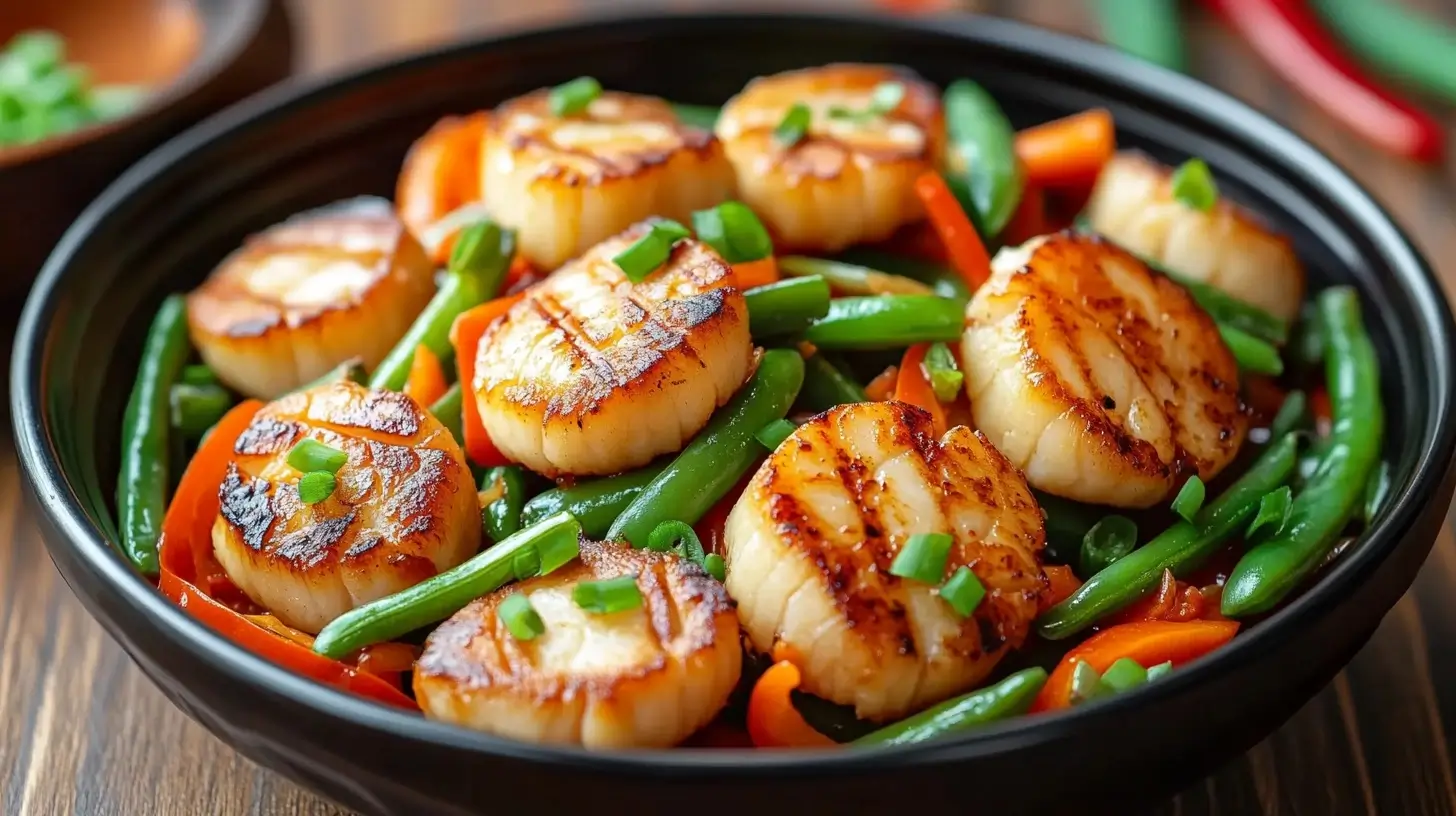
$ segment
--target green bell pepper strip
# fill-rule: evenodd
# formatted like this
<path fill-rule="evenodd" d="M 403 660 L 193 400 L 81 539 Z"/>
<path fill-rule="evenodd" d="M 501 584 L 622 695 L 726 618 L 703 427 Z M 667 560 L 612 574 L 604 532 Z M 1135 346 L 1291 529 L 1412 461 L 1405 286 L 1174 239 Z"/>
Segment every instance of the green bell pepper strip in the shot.
<path fill-rule="evenodd" d="M 1404 7 L 1402 3 L 1377 0 L 1314 0 L 1311 4 L 1321 18 L 1356 56 L 1389 77 L 1456 104 L 1456 29 L 1437 20 Z"/>
<path fill-rule="evenodd" d="M 1071 596 L 1042 614 L 1036 621 L 1038 632 L 1049 641 L 1063 639 L 1082 631 L 1103 617 L 1138 600 L 1157 586 L 1165 570 L 1172 570 L 1176 576 L 1185 576 L 1242 529 L 1246 521 L 1255 514 L 1264 495 L 1286 483 L 1293 472 L 1298 456 L 1298 436 L 1287 435 L 1265 450 L 1243 475 L 1197 514 L 1194 523 L 1179 521 L 1144 546 L 1119 559 L 1091 577 Z"/>
<path fill-rule="evenodd" d="M 755 339 L 799 332 L 816 320 L 825 316 L 830 308 L 830 287 L 823 277 L 813 276 L 783 280 L 748 290 L 743 294 L 748 308 L 750 332 Z"/>
<path fill-rule="evenodd" d="M 805 329 L 804 339 L 823 349 L 874 349 L 902 347 L 922 342 L 950 342 L 959 340 L 963 329 L 963 303 L 931 295 L 888 295 L 884 296 L 844 298 L 831 301 L 827 316 Z"/>
<path fill-rule="evenodd" d="M 784 417 L 797 396 L 804 378 L 804 363 L 797 350 L 775 349 L 764 352 L 752 378 L 682 451 L 619 515 L 605 536 L 609 540 L 626 540 L 635 547 L 647 546 L 651 532 L 663 521 L 680 520 L 692 526 L 744 476 L 764 451 L 754 435 L 768 423 Z"/>
<path fill-rule="evenodd" d="M 881 728 L 854 741 L 853 746 L 885 746 L 917 743 L 964 731 L 1026 713 L 1048 678 L 1047 672 L 1038 666 L 1013 673 L 994 685 L 977 690 L 934 706 L 906 719 Z"/>
<path fill-rule="evenodd" d="M 453 568 L 402 591 L 350 610 L 326 625 L 314 640 L 313 651 L 336 660 L 366 646 L 391 640 L 419 628 L 445 619 L 471 602 L 511 582 L 549 573 L 574 559 L 578 553 L 580 526 L 569 513 L 559 513 L 520 531 Z"/>
<path fill-rule="evenodd" d="M 429 407 L 430 411 L 452 435 L 458 444 L 463 445 L 463 420 L 462 407 L 463 391 L 461 384 L 457 382 L 450 387 L 445 393 Z"/>
<path fill-rule="evenodd" d="M 682 103 L 671 103 L 672 108 L 679 121 L 683 124 L 713 132 L 720 114 L 720 109 L 716 107 Z"/>
<path fill-rule="evenodd" d="M 1023 171 L 1015 152 L 1015 130 L 990 93 L 975 82 L 961 78 L 948 86 L 943 97 L 947 137 L 946 164 L 946 180 L 967 213 L 971 215 L 984 242 L 992 243 L 1015 213 L 1024 189 Z"/>
<path fill-rule="evenodd" d="M 950 267 L 918 259 L 865 248 L 852 248 L 838 254 L 835 260 L 885 273 L 912 279 L 930 286 L 936 295 L 963 302 L 970 300 L 971 293 L 963 278 Z"/>
<path fill-rule="evenodd" d="M 493 543 L 502 541 L 520 530 L 522 513 L 526 498 L 526 484 L 524 471 L 518 466 L 497 466 L 488 470 L 481 482 L 481 492 L 490 490 L 498 485 L 501 492 L 500 496 L 482 508 L 484 532 Z"/>
<path fill-rule="evenodd" d="M 663 459 L 639 469 L 613 476 L 580 482 L 570 487 L 557 488 L 541 493 L 526 502 L 522 515 L 522 523 L 528 526 L 559 512 L 569 512 L 580 522 L 584 534 L 593 538 L 603 538 L 622 511 L 667 467 L 670 461 Z"/>
<path fill-rule="evenodd" d="M 370 387 L 400 391 L 406 382 L 416 348 L 422 343 L 443 360 L 453 353 L 449 338 L 450 326 L 461 313 L 496 296 L 513 258 L 515 247 L 514 231 L 499 228 L 494 222 L 484 221 L 464 231 L 458 240 L 443 282 L 432 299 L 373 373 L 369 382 Z"/>
<path fill-rule="evenodd" d="M 816 353 L 805 361 L 805 377 L 798 401 L 803 408 L 816 413 L 843 404 L 861 403 L 870 401 L 862 386 L 822 353 Z"/>
<path fill-rule="evenodd" d="M 123 419 L 120 473 L 117 486 L 122 551 L 139 573 L 153 577 L 159 573 L 157 546 L 169 491 L 170 421 L 170 390 L 179 378 L 191 352 L 188 336 L 185 299 L 180 295 L 171 295 L 165 299 L 152 320 Z"/>
<path fill-rule="evenodd" d="M 1257 374 L 1277 376 L 1283 373 L 1284 367 L 1278 349 L 1272 345 L 1246 332 L 1225 324 L 1219 324 L 1218 328 L 1221 336 L 1241 370 Z"/>
<path fill-rule="evenodd" d="M 1124 52 L 1175 71 L 1184 71 L 1187 65 L 1186 52 L 1180 24 L 1180 16 L 1177 0 L 1097 0 L 1093 5 L 1103 38 L 1109 44 Z"/>
<path fill-rule="evenodd" d="M 1269 611 L 1306 579 L 1322 562 L 1351 518 L 1360 511 L 1370 477 L 1379 464 L 1384 430 L 1384 409 L 1381 403 L 1378 364 L 1373 345 L 1362 322 L 1358 294 L 1350 287 L 1335 287 L 1321 292 L 1317 300 L 1326 343 L 1326 380 L 1332 408 L 1332 431 L 1322 444 L 1322 463 L 1294 500 L 1287 524 L 1280 533 L 1246 551 L 1227 580 L 1221 604 L 1224 616 L 1243 617 Z"/>

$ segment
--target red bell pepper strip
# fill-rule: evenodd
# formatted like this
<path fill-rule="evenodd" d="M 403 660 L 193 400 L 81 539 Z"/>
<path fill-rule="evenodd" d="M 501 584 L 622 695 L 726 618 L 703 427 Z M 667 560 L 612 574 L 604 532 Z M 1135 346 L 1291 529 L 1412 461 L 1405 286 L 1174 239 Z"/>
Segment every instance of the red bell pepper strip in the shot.
<path fill-rule="evenodd" d="M 225 477 L 235 443 L 262 405 L 251 399 L 239 404 L 224 416 L 190 462 L 165 516 L 160 545 L 160 571 L 159 588 L 164 595 L 197 619 L 244 648 L 291 671 L 327 685 L 379 702 L 417 711 L 417 705 L 401 691 L 376 675 L 317 654 L 292 638 L 258 624 L 214 599 L 195 584 L 198 578 L 221 573 L 211 555 L 211 529 L 219 511 L 218 487 Z"/>
<path fill-rule="evenodd" d="M 1038 605 L 1038 611 L 1044 611 L 1053 607 L 1072 595 L 1080 588 L 1083 582 L 1075 574 L 1070 567 L 1062 565 L 1048 565 L 1043 567 L 1043 574 L 1048 578 L 1048 590 L 1040 599 Z"/>
<path fill-rule="evenodd" d="M 1175 667 L 1208 653 L 1231 640 L 1239 629 L 1239 622 L 1226 620 L 1212 621 L 1195 620 L 1187 622 L 1145 621 L 1117 625 L 1103 630 L 1066 654 L 1051 675 L 1031 709 L 1032 713 L 1070 707 L 1073 673 L 1078 662 L 1085 661 L 1099 673 L 1104 672 L 1117 660 L 1127 656 L 1147 668 L 1170 661 Z"/>
<path fill-rule="evenodd" d="M 914 187 L 932 225 L 940 237 L 955 269 L 972 293 L 990 277 L 990 258 L 984 245 L 966 213 L 939 173 L 930 170 L 916 179 Z"/>
<path fill-rule="evenodd" d="M 1016 134 L 1015 147 L 1018 159 L 1022 162 L 1027 185 L 1040 188 L 1077 188 L 1090 190 L 1101 171 L 1116 151 L 1116 130 L 1114 120 L 1109 111 L 1098 107 L 1022 130 Z"/>
<path fill-rule="evenodd" d="M 894 393 L 894 399 L 914 405 L 923 409 L 931 415 L 937 438 L 947 430 L 947 423 L 945 409 L 939 401 L 924 370 L 923 361 L 930 344 L 921 343 L 908 347 L 898 369 L 898 376 Z"/>
<path fill-rule="evenodd" d="M 1382 87 L 1364 75 L 1323 28 L 1305 0 L 1204 0 L 1269 63 L 1303 94 L 1356 133 L 1389 152 L 1419 161 L 1438 162 L 1444 151 L 1444 132 L 1433 118 L 1402 97 Z"/>
<path fill-rule="evenodd" d="M 451 326 L 450 337 L 454 348 L 460 384 L 464 392 L 462 400 L 462 427 L 465 451 L 470 460 L 482 468 L 511 464 L 495 446 L 482 422 L 473 389 L 476 355 L 480 341 L 487 329 L 523 297 L 523 292 L 513 295 L 488 301 L 459 315 Z"/>

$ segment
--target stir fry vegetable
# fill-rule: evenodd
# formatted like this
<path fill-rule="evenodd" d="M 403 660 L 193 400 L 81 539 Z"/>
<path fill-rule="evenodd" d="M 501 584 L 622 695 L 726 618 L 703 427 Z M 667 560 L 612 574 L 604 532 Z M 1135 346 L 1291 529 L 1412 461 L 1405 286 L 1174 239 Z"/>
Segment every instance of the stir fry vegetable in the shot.
<path fill-rule="evenodd" d="M 993 241 L 1003 230 L 1015 212 L 1023 192 L 1022 170 L 1015 152 L 1013 128 L 997 103 L 985 89 L 970 80 L 958 80 L 947 87 L 944 97 L 947 136 L 952 149 L 948 153 L 950 168 L 948 176 L 965 212 L 972 214 L 982 241 Z"/>

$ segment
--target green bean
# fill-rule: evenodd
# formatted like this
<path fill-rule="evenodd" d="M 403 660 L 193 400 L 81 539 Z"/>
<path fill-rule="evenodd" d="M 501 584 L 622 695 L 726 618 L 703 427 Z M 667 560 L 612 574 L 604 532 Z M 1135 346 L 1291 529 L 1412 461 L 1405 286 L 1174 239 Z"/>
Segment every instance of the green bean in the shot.
<path fill-rule="evenodd" d="M 1175 71 L 1184 71 L 1186 67 L 1186 55 L 1176 0 L 1099 0 L 1092 5 L 1098 13 L 1098 22 L 1105 42 L 1124 52 Z"/>
<path fill-rule="evenodd" d="M 1286 435 L 1307 427 L 1310 417 L 1308 409 L 1308 398 L 1302 390 L 1294 390 L 1287 393 L 1278 411 L 1272 420 L 1268 429 L 1270 434 L 1269 441 L 1272 442 L 1282 438 Z"/>
<path fill-rule="evenodd" d="M 1356 55 L 1385 75 L 1439 97 L 1450 103 L 1456 102 L 1456 30 L 1429 16 L 1420 14 L 1398 3 L 1375 0 L 1316 0 L 1311 4 L 1321 17 Z"/>
<path fill-rule="evenodd" d="M 620 514 L 607 533 L 607 540 L 626 540 L 638 548 L 647 545 L 652 530 L 663 521 L 680 520 L 692 526 L 743 477 L 763 452 L 755 434 L 768 423 L 785 416 L 801 387 L 804 374 L 804 363 L 797 350 L 773 349 L 763 353 L 754 376 L 660 474 Z"/>
<path fill-rule="evenodd" d="M 336 660 L 366 646 L 391 640 L 419 628 L 445 619 L 471 602 L 513 581 L 549 573 L 577 557 L 581 527 L 569 513 L 558 513 L 522 530 L 478 554 L 456 567 L 399 592 L 350 610 L 326 625 L 314 641 L 313 651 Z"/>
<path fill-rule="evenodd" d="M 444 394 L 429 407 L 430 411 L 452 435 L 459 444 L 464 445 L 462 404 L 463 392 L 461 384 L 457 382 L 450 387 Z"/>
<path fill-rule="evenodd" d="M 522 511 L 526 500 L 526 484 L 524 471 L 518 466 L 499 466 L 489 469 L 481 482 L 481 492 L 488 493 L 499 491 L 499 495 L 482 508 L 484 531 L 492 542 L 499 542 L 521 530 Z"/>
<path fill-rule="evenodd" d="M 823 277 L 814 276 L 784 280 L 747 290 L 744 294 L 748 309 L 751 336 L 758 338 L 794 333 L 803 330 L 815 320 L 826 316 L 830 305 L 830 288 Z"/>
<path fill-rule="evenodd" d="M 838 254 L 836 260 L 918 281 L 931 287 L 936 295 L 965 303 L 970 299 L 971 293 L 963 278 L 948 266 L 918 259 L 865 248 L 853 248 Z"/>
<path fill-rule="evenodd" d="M 902 347 L 921 342 L 951 342 L 959 339 L 963 328 L 963 305 L 953 300 L 934 296 L 912 295 L 843 298 L 832 301 L 827 315 L 805 331 L 804 338 L 821 349 L 872 349 Z"/>
<path fill-rule="evenodd" d="M 1362 321 L 1358 296 L 1350 287 L 1336 287 L 1321 292 L 1317 300 L 1326 343 L 1326 378 L 1333 414 L 1332 430 L 1322 445 L 1323 461 L 1293 502 L 1290 516 L 1282 532 L 1246 551 L 1229 577 L 1222 598 L 1222 613 L 1231 618 L 1268 612 L 1320 565 L 1362 503 L 1372 471 L 1378 466 L 1383 439 L 1384 410 L 1381 404 L 1378 365 L 1374 349 Z"/>
<path fill-rule="evenodd" d="M 1219 324 L 1218 329 L 1226 345 L 1234 357 L 1240 369 L 1247 372 L 1272 376 L 1277 376 L 1283 373 L 1283 362 L 1276 347 L 1246 332 L 1225 324 Z"/>
<path fill-rule="evenodd" d="M 451 354 L 449 333 L 452 323 L 459 314 L 495 296 L 499 290 L 514 254 L 515 240 L 512 230 L 503 230 L 492 221 L 484 221 L 465 230 L 457 241 L 444 281 L 430 302 L 374 372 L 369 383 L 371 387 L 397 391 L 403 388 L 417 347 L 422 344 L 443 359 Z"/>
<path fill-rule="evenodd" d="M 570 487 L 556 488 L 539 494 L 526 503 L 522 516 L 522 524 L 531 525 L 546 517 L 564 511 L 569 512 L 580 522 L 584 534 L 592 538 L 603 538 L 621 512 L 668 466 L 670 460 L 662 459 L 642 468 L 613 476 L 580 482 Z"/>
<path fill-rule="evenodd" d="M 1243 524 L 1256 512 L 1264 495 L 1286 483 L 1294 469 L 1298 454 L 1298 437 L 1287 434 L 1263 453 L 1239 479 L 1199 512 L 1194 523 L 1179 521 L 1147 544 L 1116 561 L 1090 578 L 1071 596 L 1040 616 L 1037 621 L 1038 632 L 1046 639 L 1055 640 L 1066 638 L 1089 627 L 1099 619 L 1138 600 L 1156 587 L 1164 571 L 1172 570 L 1176 576 L 1185 577 L 1242 528 Z"/>
<path fill-rule="evenodd" d="M 671 103 L 671 106 L 679 121 L 683 124 L 713 132 L 720 114 L 720 109 L 715 107 L 682 103 Z"/>
<path fill-rule="evenodd" d="M 966 211 L 973 219 L 984 242 L 992 243 L 1014 214 L 1023 194 L 1024 180 L 1021 164 L 1015 153 L 1015 131 L 995 100 L 985 89 L 973 81 L 962 79 L 949 84 L 943 95 L 947 139 L 946 162 L 947 166 L 946 180 Z"/>
<path fill-rule="evenodd" d="M 805 361 L 805 378 L 797 401 L 803 408 L 816 413 L 843 404 L 868 402 L 869 398 L 862 387 L 853 379 L 822 353 L 815 353 Z"/>
<path fill-rule="evenodd" d="M 996 684 L 941 703 L 906 719 L 877 730 L 854 741 L 853 745 L 902 745 L 921 742 L 964 731 L 1026 713 L 1048 678 L 1047 672 L 1039 667 L 1031 667 L 1010 675 Z"/>
<path fill-rule="evenodd" d="M 777 259 L 778 269 L 785 275 L 802 277 L 821 276 L 838 292 L 850 295 L 922 294 L 927 295 L 936 294 L 935 290 L 929 285 L 913 278 L 887 273 L 871 268 L 841 261 L 797 256 L 784 256 Z"/>
<path fill-rule="evenodd" d="M 184 383 L 174 383 L 169 390 L 170 419 L 173 429 L 179 432 L 182 439 L 193 441 L 200 439 L 234 404 L 233 396 L 225 389 L 217 384 L 200 385 Z"/>
<path fill-rule="evenodd" d="M 185 301 L 181 295 L 173 295 L 165 299 L 151 323 L 124 416 L 117 498 L 123 552 L 138 571 L 152 577 L 158 573 L 157 546 L 169 491 L 170 420 L 169 401 L 170 389 L 180 376 L 190 354 Z"/>
<path fill-rule="evenodd" d="M 1316 305 L 1310 301 L 1303 306 L 1289 346 L 1290 351 L 1296 364 L 1301 370 L 1314 369 L 1324 362 L 1324 341 Z"/>

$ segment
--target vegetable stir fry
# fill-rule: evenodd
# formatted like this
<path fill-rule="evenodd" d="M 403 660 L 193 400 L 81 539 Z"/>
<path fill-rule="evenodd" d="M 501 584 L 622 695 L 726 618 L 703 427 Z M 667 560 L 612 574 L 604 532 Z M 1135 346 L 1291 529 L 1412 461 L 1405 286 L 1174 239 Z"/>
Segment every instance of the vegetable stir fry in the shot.
<path fill-rule="evenodd" d="M 1116 147 L 1112 117 L 1097 110 L 1016 132 L 986 90 L 966 79 L 940 90 L 902 67 L 833 65 L 756 79 L 718 111 L 610 89 L 587 76 L 436 125 L 406 157 L 395 202 L 363 198 L 304 212 L 249 239 L 192 292 L 168 297 L 153 320 L 126 414 L 118 495 L 122 554 L 188 612 L 248 649 L 325 684 L 450 723 L 525 740 L 603 748 L 670 748 L 705 728 L 738 728 L 758 747 L 854 750 L 919 742 L 1134 691 L 1217 649 L 1303 589 L 1376 514 L 1388 489 L 1377 362 L 1354 291 L 1335 286 L 1305 302 L 1306 275 L 1288 240 L 1222 192 L 1218 171 L 1194 156 L 1176 168 Z M 1032 642 L 1066 644 L 1062 656 L 1034 665 Z"/>

